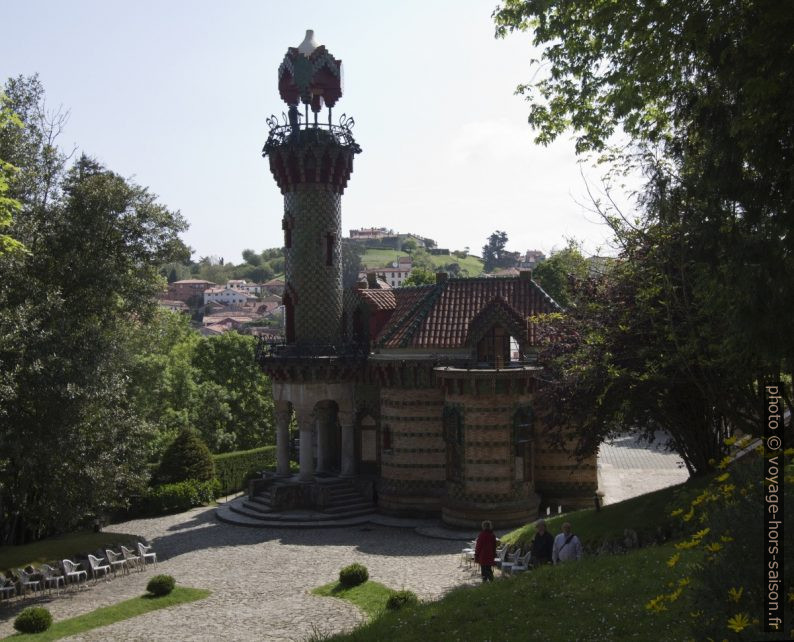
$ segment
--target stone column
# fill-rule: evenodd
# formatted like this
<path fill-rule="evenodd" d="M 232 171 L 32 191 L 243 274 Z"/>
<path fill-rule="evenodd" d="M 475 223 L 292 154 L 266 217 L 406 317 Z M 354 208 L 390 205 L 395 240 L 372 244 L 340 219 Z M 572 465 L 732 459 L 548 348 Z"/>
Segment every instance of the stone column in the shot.
<path fill-rule="evenodd" d="M 317 441 L 317 473 L 330 473 L 328 464 L 329 438 L 329 409 L 325 408 L 318 408 L 315 412 L 316 419 Z"/>
<path fill-rule="evenodd" d="M 344 412 L 340 411 L 338 416 L 341 427 L 341 476 L 346 477 L 355 476 L 356 472 L 355 451 L 354 419 L 353 412 Z"/>
<path fill-rule="evenodd" d="M 290 476 L 289 451 L 289 426 L 291 411 L 288 402 L 277 402 L 275 408 L 274 415 L 276 427 L 277 449 L 277 475 L 286 477 Z"/>
<path fill-rule="evenodd" d="M 314 413 L 309 409 L 304 408 L 296 409 L 296 418 L 298 425 L 300 437 L 300 441 L 299 464 L 300 468 L 299 475 L 299 480 L 303 482 L 310 482 L 314 480 L 313 438 L 314 430 Z"/>

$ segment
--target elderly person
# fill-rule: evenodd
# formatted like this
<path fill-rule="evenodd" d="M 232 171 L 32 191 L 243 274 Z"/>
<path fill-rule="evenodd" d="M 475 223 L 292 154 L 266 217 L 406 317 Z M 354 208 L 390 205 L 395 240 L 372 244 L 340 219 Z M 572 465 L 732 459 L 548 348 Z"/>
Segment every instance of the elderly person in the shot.
<path fill-rule="evenodd" d="M 541 519 L 536 523 L 536 532 L 531 545 L 531 554 L 530 561 L 534 567 L 544 564 L 548 564 L 552 562 L 552 558 L 554 539 L 552 535 L 547 531 L 545 520 Z"/>
<path fill-rule="evenodd" d="M 493 569 L 496 553 L 496 538 L 492 528 L 492 523 L 486 520 L 482 524 L 482 530 L 479 534 L 476 541 L 474 557 L 475 562 L 481 565 L 482 582 L 494 581 Z"/>
<path fill-rule="evenodd" d="M 571 560 L 580 560 L 582 556 L 582 546 L 578 537 L 572 533 L 572 528 L 570 522 L 565 522 L 562 527 L 562 532 L 555 537 L 553 545 L 552 558 L 554 564 Z"/>

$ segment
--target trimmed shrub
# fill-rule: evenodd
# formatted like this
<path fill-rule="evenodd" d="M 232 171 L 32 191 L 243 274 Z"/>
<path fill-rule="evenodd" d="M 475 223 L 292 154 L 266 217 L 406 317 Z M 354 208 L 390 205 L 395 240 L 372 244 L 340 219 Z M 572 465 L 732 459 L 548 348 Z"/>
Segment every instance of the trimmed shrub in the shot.
<path fill-rule="evenodd" d="M 256 476 L 256 473 L 265 469 L 274 467 L 276 462 L 275 457 L 275 446 L 267 446 L 250 450 L 239 451 L 213 455 L 216 475 L 220 482 L 222 492 L 235 492 L 246 489 L 248 481 Z"/>
<path fill-rule="evenodd" d="M 411 591 L 407 590 L 401 590 L 393 593 L 388 599 L 386 603 L 386 610 L 398 610 L 405 606 L 417 605 L 419 601 L 417 595 Z"/>
<path fill-rule="evenodd" d="M 157 515 L 183 511 L 212 502 L 220 493 L 220 484 L 216 478 L 209 481 L 188 480 L 176 483 L 164 484 L 152 488 L 141 500 L 139 511 L 144 514 Z"/>
<path fill-rule="evenodd" d="M 16 618 L 13 625 L 16 630 L 22 633 L 30 633 L 30 634 L 43 632 L 51 627 L 53 620 L 52 616 L 46 608 L 38 607 L 27 607 Z"/>
<path fill-rule="evenodd" d="M 157 484 L 171 484 L 187 480 L 210 481 L 215 477 L 214 462 L 209 449 L 196 433 L 188 429 L 184 429 L 180 433 L 166 450 L 153 481 Z"/>
<path fill-rule="evenodd" d="M 175 579 L 170 575 L 156 575 L 150 579 L 145 590 L 155 596 L 158 597 L 167 595 L 172 592 L 175 586 Z"/>
<path fill-rule="evenodd" d="M 339 583 L 343 586 L 349 588 L 362 584 L 368 580 L 368 572 L 365 566 L 355 563 L 341 569 L 339 576 Z"/>

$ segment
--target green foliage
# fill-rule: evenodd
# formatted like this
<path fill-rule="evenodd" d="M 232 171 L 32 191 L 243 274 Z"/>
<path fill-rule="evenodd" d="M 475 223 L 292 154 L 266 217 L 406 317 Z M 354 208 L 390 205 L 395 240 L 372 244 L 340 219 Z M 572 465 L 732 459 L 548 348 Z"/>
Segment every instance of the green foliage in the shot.
<path fill-rule="evenodd" d="M 358 563 L 354 563 L 341 569 L 339 576 L 339 583 L 345 587 L 354 587 L 367 581 L 369 576 L 366 567 Z"/>
<path fill-rule="evenodd" d="M 646 608 L 653 613 L 663 613 L 679 600 L 686 603 L 691 614 L 688 619 L 694 639 L 736 639 L 749 640 L 780 639 L 779 634 L 763 634 L 763 624 L 756 617 L 764 612 L 768 570 L 764 562 L 761 530 L 767 506 L 765 499 L 767 481 L 762 478 L 759 457 L 752 453 L 731 464 L 727 459 L 720 464 L 721 474 L 714 476 L 710 484 L 690 502 L 680 504 L 672 513 L 689 532 L 690 537 L 676 544 L 676 550 L 666 562 L 680 575 L 665 590 L 646 603 Z M 784 495 L 784 530 L 794 529 L 794 497 L 794 467 L 789 456 L 780 455 L 775 494 Z M 777 560 L 780 565 L 780 577 L 794 571 L 794 553 L 789 546 L 778 546 Z M 780 582 L 778 592 L 784 607 L 780 616 L 790 623 L 794 615 L 794 602 L 786 597 L 788 587 Z M 692 551 L 686 559 L 682 558 L 683 551 Z M 771 547 L 775 541 L 769 540 L 766 545 Z"/>
<path fill-rule="evenodd" d="M 436 280 L 435 272 L 419 267 L 414 267 L 411 271 L 408 277 L 403 284 L 405 286 L 414 286 L 431 284 L 435 284 Z"/>
<path fill-rule="evenodd" d="M 511 267 L 514 262 L 514 258 L 507 253 L 506 246 L 508 239 L 507 232 L 496 230 L 489 238 L 482 250 L 483 254 L 484 272 L 490 272 L 498 268 L 502 268 Z"/>
<path fill-rule="evenodd" d="M 220 483 L 217 479 L 206 481 L 199 481 L 192 479 L 179 482 L 157 485 L 147 491 L 139 500 L 133 511 L 140 514 L 153 515 L 161 515 L 184 511 L 194 507 L 203 506 L 213 501 L 222 491 Z"/>
<path fill-rule="evenodd" d="M 190 329 L 187 318 L 161 311 L 148 325 L 135 328 L 133 339 L 137 354 L 131 378 L 130 393 L 136 408 L 156 432 L 156 439 L 150 442 L 150 450 L 146 454 L 150 461 L 157 459 L 167 445 L 182 428 L 195 427 L 213 452 L 258 447 L 273 440 L 272 403 L 269 380 L 258 367 L 254 359 L 254 337 L 230 333 L 215 337 L 202 337 Z"/>
<path fill-rule="evenodd" d="M 157 597 L 161 597 L 167 595 L 173 591 L 176 585 L 175 580 L 171 575 L 160 574 L 151 578 L 147 584 L 146 591 Z"/>
<path fill-rule="evenodd" d="M 10 226 L 13 219 L 13 214 L 22 207 L 19 201 L 6 195 L 9 189 L 9 180 L 13 175 L 16 168 L 0 158 L 0 231 Z M 4 94 L 0 94 L 0 131 L 13 127 L 21 127 L 22 123 L 6 105 L 6 99 Z M 17 251 L 23 248 L 22 244 L 11 236 L 0 232 L 0 254 L 9 251 Z"/>
<path fill-rule="evenodd" d="M 419 603 L 417 595 L 411 591 L 407 590 L 401 590 L 393 593 L 388 599 L 385 606 L 387 610 L 395 611 L 407 606 L 413 606 Z"/>
<path fill-rule="evenodd" d="M 564 308 L 569 306 L 573 302 L 570 284 L 571 279 L 583 280 L 588 276 L 588 268 L 586 260 L 582 254 L 580 245 L 573 240 L 569 240 L 566 248 L 554 253 L 547 259 L 535 267 L 533 271 L 533 277 L 554 300 Z"/>
<path fill-rule="evenodd" d="M 6 83 L 6 106 L 17 114 L 25 126 L 0 128 L 0 158 L 18 167 L 7 194 L 21 203 L 13 222 L 13 236 L 30 251 L 0 254 L 0 360 L 3 364 L 0 395 L 0 541 L 19 543 L 78 526 L 81 522 L 125 504 L 127 496 L 144 485 L 145 464 L 140 455 L 152 435 L 128 399 L 128 371 L 133 358 L 128 340 L 130 326 L 147 323 L 155 308 L 154 297 L 165 284 L 156 266 L 183 257 L 185 247 L 176 235 L 186 227 L 182 217 L 166 209 L 148 192 L 83 155 L 69 167 L 54 142 L 64 121 L 44 108 L 43 89 L 37 79 L 17 78 Z"/>
<path fill-rule="evenodd" d="M 342 599 L 348 601 L 360 609 L 370 618 L 379 616 L 385 609 L 387 600 L 395 591 L 375 581 L 368 581 L 353 587 L 345 587 L 335 581 L 312 590 L 312 594 Z"/>
<path fill-rule="evenodd" d="M 52 624 L 53 620 L 51 613 L 45 608 L 39 607 L 27 607 L 14 619 L 14 627 L 18 632 L 29 634 L 38 633 L 48 630 Z"/>
<path fill-rule="evenodd" d="M 155 475 L 155 482 L 169 484 L 187 480 L 208 481 L 214 479 L 215 475 L 214 463 L 210 452 L 206 445 L 194 431 L 184 428 L 166 450 Z"/>
<path fill-rule="evenodd" d="M 275 465 L 275 446 L 266 446 L 250 450 L 225 453 L 213 456 L 217 478 L 221 484 L 222 492 L 234 492 L 246 489 L 248 480 L 252 478 L 259 472 Z"/>

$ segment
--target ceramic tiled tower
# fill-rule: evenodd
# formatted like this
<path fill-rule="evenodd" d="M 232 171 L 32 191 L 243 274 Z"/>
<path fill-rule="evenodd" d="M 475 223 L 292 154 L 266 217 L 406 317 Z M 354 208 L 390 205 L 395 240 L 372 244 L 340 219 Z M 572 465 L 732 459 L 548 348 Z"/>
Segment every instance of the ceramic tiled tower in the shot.
<path fill-rule="evenodd" d="M 353 121 L 343 116 L 338 125 L 331 124 L 331 110 L 342 95 L 342 63 L 331 55 L 324 46 L 315 44 L 312 31 L 307 31 L 305 40 L 297 47 L 290 47 L 278 70 L 279 93 L 289 107 L 289 115 L 282 124 L 273 119 L 269 122 L 271 129 L 262 154 L 269 158 L 270 168 L 284 197 L 283 227 L 286 266 L 284 302 L 286 318 L 285 322 L 287 343 L 321 352 L 342 342 L 343 314 L 341 235 L 341 196 L 352 171 L 353 156 L 361 151 L 349 131 Z M 328 109 L 328 122 L 318 122 L 318 116 L 324 104 Z"/>

